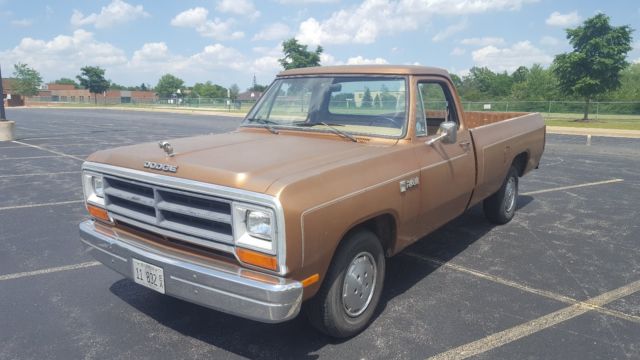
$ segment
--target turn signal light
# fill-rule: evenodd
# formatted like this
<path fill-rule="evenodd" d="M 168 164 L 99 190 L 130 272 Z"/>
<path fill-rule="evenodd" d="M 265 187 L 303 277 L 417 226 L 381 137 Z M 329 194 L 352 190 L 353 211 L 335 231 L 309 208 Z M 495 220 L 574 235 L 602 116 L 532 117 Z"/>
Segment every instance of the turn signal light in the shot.
<path fill-rule="evenodd" d="M 111 222 L 111 220 L 106 210 L 93 205 L 87 204 L 87 209 L 89 213 L 93 218 L 106 222 Z"/>
<path fill-rule="evenodd" d="M 236 248 L 236 253 L 241 261 L 245 263 L 257 266 L 263 268 L 275 271 L 277 270 L 277 261 L 276 257 L 267 255 L 257 252 L 242 248 Z"/>
<path fill-rule="evenodd" d="M 319 280 L 319 274 L 316 273 L 303 280 L 302 279 L 302 283 L 303 287 L 307 287 L 315 283 Z"/>

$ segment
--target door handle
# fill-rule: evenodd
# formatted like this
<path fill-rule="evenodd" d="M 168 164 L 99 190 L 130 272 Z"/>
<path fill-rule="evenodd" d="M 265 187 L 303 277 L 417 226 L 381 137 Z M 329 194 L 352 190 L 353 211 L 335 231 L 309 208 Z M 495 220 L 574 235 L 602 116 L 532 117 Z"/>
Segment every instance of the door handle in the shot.
<path fill-rule="evenodd" d="M 471 144 L 471 142 L 469 141 L 463 141 L 465 142 L 460 142 L 459 145 L 464 148 L 468 148 Z"/>

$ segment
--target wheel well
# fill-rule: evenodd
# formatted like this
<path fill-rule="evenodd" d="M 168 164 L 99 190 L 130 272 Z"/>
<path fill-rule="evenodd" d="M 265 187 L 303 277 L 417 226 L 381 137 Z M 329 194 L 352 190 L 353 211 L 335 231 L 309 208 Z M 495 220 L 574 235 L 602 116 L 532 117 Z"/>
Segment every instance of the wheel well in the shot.
<path fill-rule="evenodd" d="M 519 176 L 522 177 L 526 168 L 528 161 L 529 156 L 528 153 L 524 152 L 519 154 L 514 158 L 514 159 L 512 164 L 516 167 Z"/>
<path fill-rule="evenodd" d="M 366 229 L 374 233 L 380 241 L 386 255 L 391 247 L 392 247 L 396 237 L 396 225 L 395 218 L 390 214 L 386 213 L 374 217 L 352 227 L 343 238 L 343 239 L 347 237 L 352 233 L 361 229 Z"/>

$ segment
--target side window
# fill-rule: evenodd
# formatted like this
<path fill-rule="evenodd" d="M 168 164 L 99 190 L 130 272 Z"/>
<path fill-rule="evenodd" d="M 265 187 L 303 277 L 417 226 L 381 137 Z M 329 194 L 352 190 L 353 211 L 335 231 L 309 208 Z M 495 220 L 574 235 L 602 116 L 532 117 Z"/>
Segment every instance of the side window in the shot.
<path fill-rule="evenodd" d="M 416 95 L 417 96 L 416 113 L 416 120 L 415 118 L 416 127 L 415 131 L 417 136 L 427 136 L 427 128 L 426 121 L 424 104 L 424 100 L 422 95 L 422 91 L 418 91 Z"/>
<path fill-rule="evenodd" d="M 448 119 L 457 123 L 457 118 L 450 93 L 449 92 L 445 85 L 438 82 L 426 82 L 418 84 L 419 97 L 422 99 L 422 106 L 426 120 L 427 131 L 427 135 L 432 135 L 436 134 L 439 128 L 440 124 Z"/>

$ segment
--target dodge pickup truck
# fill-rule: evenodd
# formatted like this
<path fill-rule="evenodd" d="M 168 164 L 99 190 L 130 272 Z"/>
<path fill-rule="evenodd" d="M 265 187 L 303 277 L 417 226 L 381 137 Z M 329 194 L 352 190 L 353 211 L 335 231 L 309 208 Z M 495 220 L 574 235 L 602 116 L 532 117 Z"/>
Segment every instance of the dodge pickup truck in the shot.
<path fill-rule="evenodd" d="M 545 126 L 539 113 L 464 112 L 448 72 L 441 69 L 417 66 L 340 66 L 297 69 L 281 72 L 234 132 L 168 140 L 99 151 L 89 156 L 83 166 L 82 178 L 89 219 L 79 225 L 81 240 L 92 257 L 137 283 L 161 293 L 220 311 L 263 322 L 282 322 L 296 317 L 302 309 L 316 328 L 334 337 L 350 337 L 363 330 L 371 320 L 384 288 L 385 260 L 482 201 L 487 220 L 502 225 L 513 219 L 517 206 L 519 178 L 538 166 L 545 146 Z"/>

